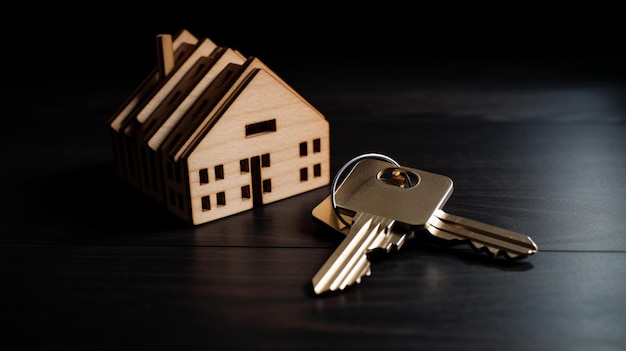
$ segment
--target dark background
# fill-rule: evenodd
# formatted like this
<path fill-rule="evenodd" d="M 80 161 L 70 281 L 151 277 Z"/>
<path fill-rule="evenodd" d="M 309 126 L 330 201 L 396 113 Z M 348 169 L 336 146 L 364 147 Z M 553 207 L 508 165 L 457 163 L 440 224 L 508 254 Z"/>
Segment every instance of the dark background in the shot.
<path fill-rule="evenodd" d="M 21 3 L 4 9 L 2 25 L 2 150 L 0 218 L 0 343 L 11 349 L 255 349 L 552 350 L 624 350 L 626 321 L 626 216 L 626 94 L 621 12 L 615 8 L 589 5 L 548 6 L 528 3 L 502 6 L 398 4 L 353 5 L 300 3 L 281 5 L 226 3 L 218 6 L 187 3 L 149 4 L 90 2 L 70 5 Z M 420 241 L 372 265 L 373 274 L 353 289 L 325 297 L 312 296 L 310 280 L 342 238 L 311 220 L 311 210 L 330 193 L 324 188 L 214 222 L 191 228 L 115 178 L 107 121 L 156 64 L 155 35 L 183 30 L 262 60 L 324 115 L 331 125 L 331 175 L 358 153 L 383 152 L 405 165 L 447 175 L 455 181 L 455 190 L 445 207 L 448 212 L 529 234 L 537 242 L 540 252 L 520 262 L 508 263 L 492 260 L 465 247 L 449 250 Z"/>
<path fill-rule="evenodd" d="M 28 77 L 31 84 L 47 78 L 57 83 L 73 80 L 84 80 L 101 84 L 116 84 L 123 80 L 141 80 L 156 63 L 155 36 L 161 33 L 174 34 L 184 27 L 196 35 L 210 38 L 219 45 L 237 49 L 247 56 L 257 56 L 286 76 L 293 68 L 298 76 L 312 70 L 331 72 L 318 78 L 397 74 L 399 66 L 407 74 L 429 74 L 452 78 L 471 76 L 477 78 L 498 70 L 521 77 L 532 72 L 546 78 L 557 76 L 623 78 L 622 22 L 615 8 L 591 5 L 565 7 L 534 4 L 507 6 L 428 4 L 403 5 L 383 4 L 344 7 L 337 4 L 279 5 L 230 3 L 216 5 L 179 3 L 169 6 L 144 6 L 108 2 L 78 6 L 61 5 L 54 3 L 39 5 L 34 10 L 25 4 L 16 5 L 16 9 L 4 14 L 12 21 L 3 21 L 5 71 L 9 76 Z M 511 64 L 525 70 L 515 73 Z M 477 64 L 482 65 L 482 71 L 472 68 Z"/>

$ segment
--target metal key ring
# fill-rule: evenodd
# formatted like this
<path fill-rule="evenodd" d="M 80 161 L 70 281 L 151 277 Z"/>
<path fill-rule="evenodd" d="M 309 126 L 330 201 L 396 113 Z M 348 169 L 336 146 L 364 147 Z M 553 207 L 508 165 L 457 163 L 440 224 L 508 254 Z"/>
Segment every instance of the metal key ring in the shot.
<path fill-rule="evenodd" d="M 342 218 L 337 207 L 336 200 L 335 196 L 336 190 L 339 180 L 344 172 L 352 165 L 357 162 L 363 159 L 370 158 L 379 159 L 390 163 L 397 167 L 400 167 L 400 164 L 393 159 L 385 155 L 377 153 L 367 153 L 355 157 L 342 166 L 335 176 L 332 182 L 331 189 L 331 200 L 333 211 L 339 220 L 348 227 L 352 226 L 348 222 Z"/>

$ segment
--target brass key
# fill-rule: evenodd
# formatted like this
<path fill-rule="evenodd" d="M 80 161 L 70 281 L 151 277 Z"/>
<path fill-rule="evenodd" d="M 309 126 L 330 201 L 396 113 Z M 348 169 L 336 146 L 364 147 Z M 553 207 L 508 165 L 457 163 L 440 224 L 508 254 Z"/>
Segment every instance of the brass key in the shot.
<path fill-rule="evenodd" d="M 452 181 L 447 177 L 423 171 L 417 172 L 411 169 L 396 166 L 386 161 L 364 159 L 357 163 L 335 193 L 338 211 L 351 217 L 352 221 L 346 237 L 313 278 L 314 291 L 318 294 L 328 291 L 342 290 L 347 286 L 360 282 L 362 277 L 371 274 L 369 261 L 366 254 L 376 249 L 384 249 L 388 251 L 393 247 L 400 248 L 408 236 L 415 230 L 424 229 L 428 220 L 447 200 L 452 190 Z"/>
<path fill-rule="evenodd" d="M 452 180 L 448 177 L 379 160 L 363 158 L 354 167 L 337 190 L 331 189 L 331 195 L 314 208 L 312 214 L 315 219 L 346 235 L 344 240 L 313 278 L 314 291 L 318 294 L 328 291 L 341 290 L 354 283 L 360 283 L 362 276 L 369 276 L 371 272 L 367 254 L 376 249 L 384 249 L 388 251 L 393 247 L 400 248 L 404 242 L 416 232 L 425 229 L 434 236 L 454 244 L 469 243 L 477 251 L 485 251 L 495 256 L 500 254 L 508 259 L 519 259 L 538 252 L 537 245 L 528 236 L 461 217 L 448 214 L 442 210 L 453 190 Z"/>

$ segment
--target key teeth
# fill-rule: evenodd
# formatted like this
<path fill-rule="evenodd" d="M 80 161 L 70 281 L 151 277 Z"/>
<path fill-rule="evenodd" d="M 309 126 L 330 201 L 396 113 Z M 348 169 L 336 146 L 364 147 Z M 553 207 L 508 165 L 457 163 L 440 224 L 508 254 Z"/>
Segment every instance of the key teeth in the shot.
<path fill-rule="evenodd" d="M 363 277 L 367 277 L 371 276 L 371 269 L 368 269 L 364 274 L 364 275 L 356 279 L 355 283 L 358 284 L 360 284 L 362 280 Z M 346 288 L 351 285 L 353 285 L 351 284 L 349 285 L 347 285 Z M 343 290 L 342 288 L 341 290 Z"/>
<path fill-rule="evenodd" d="M 434 237 L 449 241 L 448 244 L 453 245 L 463 243 L 468 243 L 475 252 L 484 253 L 492 257 L 503 257 L 508 260 L 518 260 L 536 253 L 538 250 L 537 246 L 529 236 L 480 222 L 449 214 L 441 210 L 437 210 L 434 215 L 429 221 L 427 229 Z"/>
<path fill-rule="evenodd" d="M 532 250 L 528 250 L 527 254 L 509 252 L 505 250 L 487 246 L 482 244 L 478 244 L 472 241 L 469 241 L 469 245 L 475 252 L 479 253 L 484 253 L 493 258 L 502 257 L 509 261 L 517 261 L 527 257 L 537 252 L 537 249 Z"/>
<path fill-rule="evenodd" d="M 438 237 L 433 237 L 437 243 L 446 247 L 452 247 L 467 244 L 475 253 L 480 254 L 485 254 L 490 257 L 493 258 L 501 257 L 509 261 L 515 261 L 520 260 L 534 254 L 538 251 L 536 248 L 528 251 L 526 254 L 518 253 L 512 253 L 502 249 L 491 248 L 483 244 L 474 242 L 470 240 L 456 239 L 448 239 L 437 236 Z"/>

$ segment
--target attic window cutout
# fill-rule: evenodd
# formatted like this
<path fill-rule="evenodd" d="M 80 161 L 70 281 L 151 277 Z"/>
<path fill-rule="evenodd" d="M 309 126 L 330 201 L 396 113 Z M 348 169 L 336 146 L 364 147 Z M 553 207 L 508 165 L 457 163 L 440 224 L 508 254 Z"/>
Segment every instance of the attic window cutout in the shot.
<path fill-rule="evenodd" d="M 248 173 L 249 171 L 249 160 L 247 159 L 244 159 L 240 160 L 240 172 L 243 173 Z"/>
<path fill-rule="evenodd" d="M 210 200 L 209 196 L 203 196 L 201 199 L 202 209 L 203 211 L 207 211 L 211 209 L 210 204 Z"/>
<path fill-rule="evenodd" d="M 215 166 L 215 177 L 217 180 L 224 179 L 224 169 L 223 165 L 217 165 L 219 166 Z"/>
<path fill-rule="evenodd" d="M 226 204 L 225 192 L 220 192 L 218 193 L 217 194 L 217 205 L 220 206 L 225 206 Z"/>
<path fill-rule="evenodd" d="M 261 166 L 264 167 L 270 167 L 270 154 L 268 153 L 261 155 Z"/>
<path fill-rule="evenodd" d="M 263 191 L 264 193 L 268 193 L 272 191 L 271 187 L 272 187 L 271 183 L 271 179 L 265 179 L 267 180 L 263 180 L 262 185 Z"/>
<path fill-rule="evenodd" d="M 209 169 L 204 168 L 199 171 L 200 184 L 205 184 L 209 183 L 208 170 Z"/>
<path fill-rule="evenodd" d="M 321 164 L 315 164 L 313 168 L 314 172 L 314 177 L 320 177 L 321 175 Z"/>
<path fill-rule="evenodd" d="M 242 200 L 247 200 L 251 198 L 251 190 L 249 185 L 244 185 L 246 186 L 241 187 L 241 192 Z"/>
<path fill-rule="evenodd" d="M 300 156 L 307 156 L 307 142 L 301 142 L 299 145 L 299 152 Z"/>
<path fill-rule="evenodd" d="M 305 167 L 300 169 L 300 180 L 303 181 L 307 181 L 308 179 L 308 169 Z"/>
<path fill-rule="evenodd" d="M 274 132 L 276 131 L 276 119 L 272 119 L 265 121 L 247 125 L 245 127 L 246 138 L 260 135 L 265 133 Z"/>
<path fill-rule="evenodd" d="M 313 140 L 313 149 L 314 153 L 318 153 L 321 152 L 321 140 L 318 138 Z"/>

